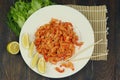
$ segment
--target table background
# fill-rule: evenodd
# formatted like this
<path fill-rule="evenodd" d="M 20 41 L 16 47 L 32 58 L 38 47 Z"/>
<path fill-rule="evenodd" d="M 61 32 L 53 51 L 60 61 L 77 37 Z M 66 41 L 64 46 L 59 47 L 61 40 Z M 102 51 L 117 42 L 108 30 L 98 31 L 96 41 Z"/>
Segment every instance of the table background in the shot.
<path fill-rule="evenodd" d="M 106 5 L 108 10 L 107 16 L 109 17 L 107 22 L 108 22 L 107 26 L 109 27 L 109 35 L 107 36 L 108 38 L 108 47 L 109 51 L 108 60 L 106 61 L 89 61 L 87 65 L 81 70 L 77 73 L 71 76 L 65 78 L 59 79 L 50 79 L 39 75 L 34 72 L 29 68 L 28 67 L 23 60 L 20 54 L 16 55 L 10 55 L 6 50 L 6 46 L 8 43 L 8 42 L 16 40 L 18 41 L 18 37 L 16 37 L 12 31 L 7 27 L 6 22 L 6 15 L 8 12 L 10 8 L 10 6 L 14 4 L 14 0 L 0 0 L 0 80 L 120 80 L 120 46 L 119 48 L 120 42 L 120 25 L 119 21 L 120 15 L 119 16 L 120 10 L 120 0 L 51 0 L 59 4 L 68 4 L 87 5 Z"/>

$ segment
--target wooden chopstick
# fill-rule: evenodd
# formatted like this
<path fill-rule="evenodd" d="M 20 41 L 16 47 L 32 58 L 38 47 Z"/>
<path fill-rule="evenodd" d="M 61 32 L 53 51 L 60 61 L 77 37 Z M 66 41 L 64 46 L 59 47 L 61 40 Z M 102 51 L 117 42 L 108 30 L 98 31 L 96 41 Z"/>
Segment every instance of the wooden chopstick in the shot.
<path fill-rule="evenodd" d="M 94 46 L 104 40 L 102 39 L 99 40 L 93 44 L 90 45 L 82 50 L 78 52 L 72 57 L 65 61 L 69 61 L 73 59 L 74 58 L 80 54 L 77 53 L 81 53 L 85 51 L 91 47 Z"/>
<path fill-rule="evenodd" d="M 72 59 L 68 61 L 78 61 L 86 59 L 93 58 L 101 57 L 109 54 L 101 54 L 99 55 L 89 57 L 91 56 L 87 57 L 85 57 L 77 59 Z"/>

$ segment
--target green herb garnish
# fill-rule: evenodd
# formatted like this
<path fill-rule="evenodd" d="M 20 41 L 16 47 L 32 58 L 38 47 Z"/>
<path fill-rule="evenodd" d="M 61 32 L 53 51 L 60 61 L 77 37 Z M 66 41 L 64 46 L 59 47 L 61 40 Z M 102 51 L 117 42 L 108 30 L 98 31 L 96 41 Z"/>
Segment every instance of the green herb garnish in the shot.
<path fill-rule="evenodd" d="M 37 10 L 43 7 L 54 4 L 54 3 L 49 0 L 33 0 L 29 1 L 25 0 L 26 1 L 22 0 L 19 0 L 18 2 L 17 0 L 13 6 L 12 5 L 9 12 L 7 16 L 8 20 L 7 22 L 8 26 L 16 35 L 17 36 L 19 36 L 21 29 L 24 23 L 30 15 L 36 11 Z"/>

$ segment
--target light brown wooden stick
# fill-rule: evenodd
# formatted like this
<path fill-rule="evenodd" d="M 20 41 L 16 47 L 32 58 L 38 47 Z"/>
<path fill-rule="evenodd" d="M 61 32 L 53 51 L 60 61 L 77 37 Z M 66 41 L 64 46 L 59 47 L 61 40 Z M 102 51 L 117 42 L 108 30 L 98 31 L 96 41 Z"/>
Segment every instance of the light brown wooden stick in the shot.
<path fill-rule="evenodd" d="M 89 57 L 91 56 L 87 57 L 85 57 L 77 59 L 72 59 L 68 61 L 78 61 L 86 59 L 93 58 L 101 57 L 106 55 L 108 54 L 102 54 L 98 55 Z"/>

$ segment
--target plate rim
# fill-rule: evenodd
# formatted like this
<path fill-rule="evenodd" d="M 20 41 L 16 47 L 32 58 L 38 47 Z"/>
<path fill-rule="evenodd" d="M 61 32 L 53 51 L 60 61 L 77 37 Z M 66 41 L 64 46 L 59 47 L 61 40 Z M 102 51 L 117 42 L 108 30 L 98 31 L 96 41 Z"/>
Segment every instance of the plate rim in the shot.
<path fill-rule="evenodd" d="M 79 71 L 88 63 L 89 59 L 88 60 L 86 63 L 81 69 L 74 73 L 67 76 L 62 76 L 64 77 L 59 76 L 61 77 L 56 77 L 44 76 L 44 75 L 37 72 L 32 69 L 26 62 L 21 51 L 21 47 L 20 50 L 20 52 L 22 56 L 23 59 L 29 68 L 36 73 L 42 76 L 50 78 L 64 78 L 72 75 L 78 72 Z M 89 21 L 82 13 L 75 9 L 69 6 L 61 5 L 49 5 L 51 6 L 47 6 L 47 7 L 51 7 L 54 6 L 52 7 L 59 6 L 70 8 L 75 11 L 79 12 L 88 22 L 91 27 L 92 32 L 93 34 L 93 44 L 94 42 L 94 33 L 93 32 L 94 32 L 91 25 Z M 45 9 L 46 7 L 45 7 L 44 7 L 40 9 L 35 12 L 26 20 L 25 25 L 26 23 L 27 22 L 30 17 L 31 19 L 31 16 L 35 13 L 39 12 L 41 9 Z M 21 43 L 21 39 L 20 41 L 22 34 L 21 33 L 23 28 L 22 27 L 19 38 L 19 43 Z M 94 47 L 95 46 L 92 47 L 92 51 L 91 55 L 92 55 Z M 23 26 L 24 26 L 24 25 L 23 24 Z M 21 46 L 21 45 L 20 44 L 20 46 Z"/>

